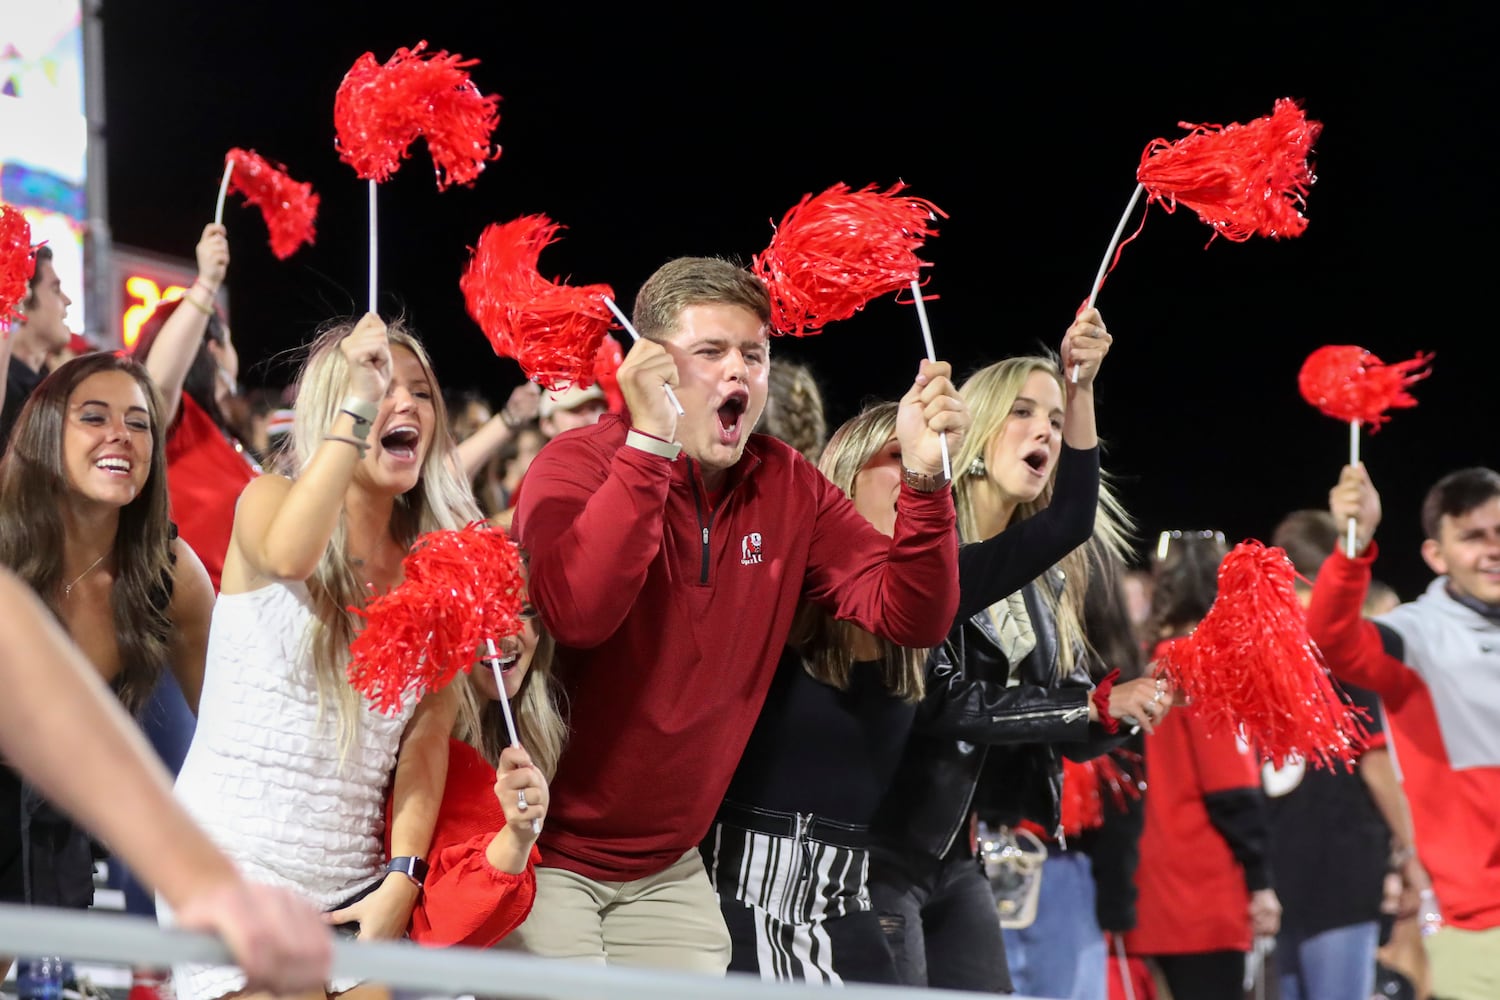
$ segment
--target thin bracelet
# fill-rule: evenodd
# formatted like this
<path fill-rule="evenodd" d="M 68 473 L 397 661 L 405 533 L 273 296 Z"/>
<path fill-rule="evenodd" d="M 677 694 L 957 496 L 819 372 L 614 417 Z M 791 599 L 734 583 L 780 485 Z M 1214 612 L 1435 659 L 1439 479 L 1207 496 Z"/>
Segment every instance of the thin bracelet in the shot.
<path fill-rule="evenodd" d="M 503 408 L 498 414 L 504 426 L 513 431 L 517 430 L 524 422 L 521 418 L 515 416 L 507 408 Z"/>
<path fill-rule="evenodd" d="M 181 298 L 190 304 L 207 316 L 211 317 L 215 315 L 213 308 L 204 305 L 185 292 Z"/>
<path fill-rule="evenodd" d="M 325 434 L 323 440 L 326 442 L 331 441 L 350 444 L 356 447 L 362 459 L 370 446 L 368 442 L 355 437 L 343 435 Z"/>

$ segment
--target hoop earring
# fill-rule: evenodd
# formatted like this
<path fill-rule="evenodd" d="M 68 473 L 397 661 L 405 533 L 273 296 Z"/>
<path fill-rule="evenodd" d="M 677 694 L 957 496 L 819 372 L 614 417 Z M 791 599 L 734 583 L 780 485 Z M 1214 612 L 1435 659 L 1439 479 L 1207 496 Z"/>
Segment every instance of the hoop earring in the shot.
<path fill-rule="evenodd" d="M 987 475 L 987 468 L 982 456 L 976 456 L 966 470 L 966 474 L 973 477 L 983 477 Z"/>

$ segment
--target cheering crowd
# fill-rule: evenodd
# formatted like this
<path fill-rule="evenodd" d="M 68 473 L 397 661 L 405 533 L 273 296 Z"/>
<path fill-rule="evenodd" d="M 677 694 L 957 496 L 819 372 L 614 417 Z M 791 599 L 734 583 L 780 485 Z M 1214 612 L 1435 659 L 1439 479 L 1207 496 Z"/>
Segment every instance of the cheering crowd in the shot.
<path fill-rule="evenodd" d="M 384 996 L 377 984 L 327 980 L 327 934 L 504 949 L 569 960 L 825 983 L 872 982 L 1054 997 L 1237 998 L 1261 961 L 1285 998 L 1369 1000 L 1380 963 L 1408 996 L 1500 997 L 1500 474 L 1460 469 L 1433 485 L 1420 512 L 1434 583 L 1418 601 L 1374 607 L 1379 493 L 1364 466 L 1345 468 L 1324 511 L 1289 516 L 1276 536 L 1308 581 L 1309 629 L 1371 735 L 1353 773 L 1291 763 L 1263 774 L 1251 732 L 1216 732 L 1149 666 L 1160 643 L 1189 634 L 1212 606 L 1225 539 L 1211 532 L 1167 532 L 1148 571 L 1134 571 L 1133 525 L 1102 474 L 1093 395 L 1113 341 L 1096 309 L 1074 316 L 1052 356 L 1009 357 L 958 380 L 944 362 L 922 362 L 901 399 L 868 407 L 825 439 L 816 383 L 772 356 L 770 296 L 758 276 L 714 257 L 670 260 L 639 289 L 614 411 L 601 388 L 517 389 L 494 414 L 476 397 L 453 405 L 416 333 L 372 314 L 326 327 L 310 344 L 274 444 L 236 398 L 239 358 L 216 298 L 230 264 L 226 231 L 212 224 L 197 247 L 198 281 L 154 318 L 131 355 L 71 352 L 66 298 L 43 248 L 17 326 L 0 345 L 8 370 L 0 435 L 0 519 L 6 691 L 0 795 L 0 902 L 88 907 L 95 845 L 72 814 L 154 887 L 162 921 L 220 931 L 243 966 L 175 968 L 177 995 L 210 999 L 265 989 Z M 523 628 L 497 651 L 501 670 L 478 669 L 390 715 L 371 711 L 345 675 L 360 606 L 401 582 L 403 557 L 420 536 L 485 518 L 509 531 L 528 563 Z M 174 806 L 120 708 L 179 749 Z"/>

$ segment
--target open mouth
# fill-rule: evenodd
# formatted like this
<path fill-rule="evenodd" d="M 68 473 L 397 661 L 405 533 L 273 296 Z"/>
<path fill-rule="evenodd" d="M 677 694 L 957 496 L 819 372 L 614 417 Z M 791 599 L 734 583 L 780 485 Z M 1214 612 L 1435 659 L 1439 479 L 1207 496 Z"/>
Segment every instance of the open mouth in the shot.
<path fill-rule="evenodd" d="M 415 459 L 420 436 L 418 429 L 409 425 L 392 428 L 380 438 L 381 448 L 393 457 L 405 461 L 410 461 Z"/>
<path fill-rule="evenodd" d="M 118 457 L 104 457 L 95 462 L 95 467 L 111 474 L 129 476 L 133 466 L 130 460 Z"/>
<path fill-rule="evenodd" d="M 740 392 L 728 397 L 718 409 L 717 414 L 721 442 L 725 444 L 736 444 L 740 437 L 743 418 L 748 407 L 748 393 Z"/>
<path fill-rule="evenodd" d="M 1046 450 L 1037 450 L 1023 456 L 1023 461 L 1035 475 L 1045 475 L 1050 457 Z"/>

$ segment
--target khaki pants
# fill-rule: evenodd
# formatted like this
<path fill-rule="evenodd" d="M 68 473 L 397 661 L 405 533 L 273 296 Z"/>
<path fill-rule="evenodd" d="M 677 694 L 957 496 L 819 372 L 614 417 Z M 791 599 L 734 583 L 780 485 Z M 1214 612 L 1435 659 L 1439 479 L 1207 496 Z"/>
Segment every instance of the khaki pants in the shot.
<path fill-rule="evenodd" d="M 1424 941 L 1429 960 L 1433 996 L 1442 1000 L 1495 1000 L 1500 997 L 1500 927 L 1477 931 L 1464 930 L 1445 926 Z"/>
<path fill-rule="evenodd" d="M 496 946 L 542 956 L 590 962 L 725 975 L 732 947 L 718 902 L 697 849 L 692 849 L 670 867 L 656 875 L 625 882 L 598 882 L 559 868 L 538 867 L 536 902 L 526 921 Z"/>

